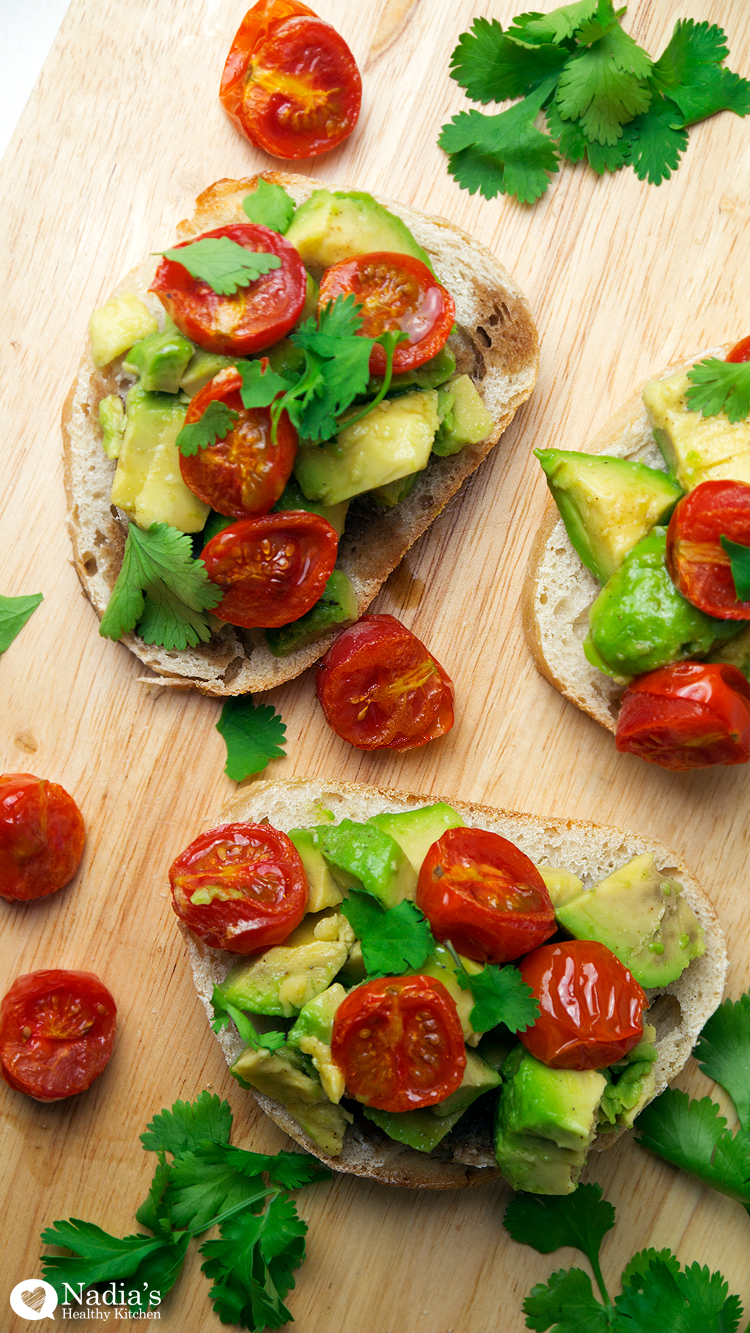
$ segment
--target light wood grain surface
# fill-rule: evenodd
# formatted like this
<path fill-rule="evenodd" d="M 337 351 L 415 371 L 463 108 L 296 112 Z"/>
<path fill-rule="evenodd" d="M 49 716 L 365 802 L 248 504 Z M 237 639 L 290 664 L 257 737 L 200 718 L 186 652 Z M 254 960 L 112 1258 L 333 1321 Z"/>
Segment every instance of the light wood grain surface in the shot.
<path fill-rule="evenodd" d="M 88 825 L 88 844 L 77 880 L 51 899 L 26 906 L 1 905 L 3 993 L 15 975 L 48 965 L 98 972 L 118 998 L 120 1021 L 115 1056 L 88 1094 L 46 1108 L 2 1086 L 0 1328 L 28 1328 L 7 1309 L 7 1294 L 16 1282 L 39 1273 L 39 1231 L 58 1217 L 79 1216 L 125 1235 L 151 1175 L 137 1137 L 154 1111 L 208 1087 L 230 1098 L 238 1144 L 276 1151 L 284 1140 L 230 1078 L 194 995 L 164 884 L 166 867 L 235 789 L 224 775 L 218 703 L 190 693 L 150 693 L 136 681 L 141 667 L 125 649 L 102 640 L 71 565 L 62 482 L 59 410 L 81 352 L 90 311 L 135 262 L 172 242 L 174 226 L 209 182 L 272 165 L 235 133 L 216 97 L 222 63 L 244 9 L 228 0 L 74 0 L 2 165 L 3 426 L 2 593 L 44 592 L 45 601 L 1 661 L 2 767 L 59 780 L 76 796 Z M 750 124 L 726 113 L 694 129 L 680 171 L 657 190 L 627 171 L 601 180 L 582 167 L 565 166 L 536 207 L 466 195 L 449 179 L 436 139 L 442 121 L 469 104 L 447 74 L 450 52 L 476 12 L 509 21 L 518 0 L 319 0 L 317 7 L 349 40 L 364 74 L 364 113 L 352 139 L 308 168 L 333 183 L 378 191 L 453 220 L 493 248 L 530 298 L 543 341 L 539 387 L 492 457 L 393 575 L 374 608 L 397 614 L 427 642 L 455 680 L 459 718 L 448 738 L 406 755 L 361 755 L 326 730 L 309 675 L 268 696 L 288 723 L 288 754 L 267 775 L 317 774 L 613 823 L 655 835 L 684 855 L 712 896 L 729 934 L 733 996 L 749 983 L 747 770 L 741 768 L 678 776 L 616 754 L 611 737 L 565 702 L 536 674 L 522 638 L 518 602 L 526 555 L 547 498 L 534 446 L 581 447 L 635 383 L 679 354 L 748 334 L 746 225 L 750 208 Z M 443 1195 L 412 1193 L 341 1178 L 300 1195 L 300 1210 L 309 1222 L 309 1257 L 289 1301 L 300 1333 L 521 1333 L 523 1294 L 573 1255 L 541 1256 L 508 1240 L 500 1222 L 510 1192 L 500 1184 Z M 615 1288 L 624 1262 L 642 1245 L 672 1246 L 682 1260 L 722 1269 L 732 1289 L 750 1304 L 748 1219 L 740 1209 L 625 1141 L 592 1162 L 588 1171 L 618 1208 L 618 1227 L 604 1244 L 604 1272 Z M 664 48 L 677 16 L 719 21 L 729 33 L 732 68 L 750 75 L 750 11 L 746 0 L 634 0 L 625 27 L 654 54 Z M 161 1328 L 218 1330 L 194 1252 L 177 1287 L 163 1303 Z M 692 1063 L 679 1084 L 699 1096 L 712 1090 Z"/>

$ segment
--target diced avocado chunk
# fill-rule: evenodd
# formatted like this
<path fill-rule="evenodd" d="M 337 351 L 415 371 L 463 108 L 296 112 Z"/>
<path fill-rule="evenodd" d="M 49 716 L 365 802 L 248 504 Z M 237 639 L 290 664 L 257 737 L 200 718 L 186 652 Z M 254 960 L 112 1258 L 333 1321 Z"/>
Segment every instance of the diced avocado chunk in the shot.
<path fill-rule="evenodd" d="M 187 404 L 180 396 L 147 392 L 137 382 L 127 393 L 126 425 L 119 453 L 111 494 L 112 503 L 124 510 L 141 528 L 146 529 L 154 522 L 162 522 L 187 533 L 199 532 L 204 528 L 210 509 L 186 485 L 181 476 L 176 438 L 185 421 Z"/>
<path fill-rule="evenodd" d="M 494 423 L 469 375 L 464 374 L 451 379 L 439 392 L 442 400 L 441 423 L 433 443 L 433 452 L 437 455 L 446 456 L 458 453 L 465 445 L 478 443 L 488 437 Z"/>
<path fill-rule="evenodd" d="M 236 518 L 223 515 L 211 509 L 201 535 L 204 547 L 214 537 L 226 528 L 237 522 Z"/>
<path fill-rule="evenodd" d="M 450 951 L 443 944 L 437 944 L 433 952 L 418 970 L 418 974 L 428 976 L 440 981 L 447 989 L 456 1006 L 465 1042 L 475 1046 L 479 1040 L 479 1035 L 473 1029 L 470 1018 L 475 1002 L 471 991 L 460 986 L 456 976 L 456 963 Z M 468 975 L 475 975 L 483 970 L 484 965 L 459 955 L 462 967 Z"/>
<path fill-rule="evenodd" d="M 447 343 L 431 359 L 412 370 L 392 376 L 388 393 L 399 392 L 403 389 L 413 386 L 419 388 L 437 388 L 455 375 L 456 361 L 452 351 Z M 381 376 L 371 376 L 368 386 L 368 392 L 374 397 L 382 386 L 383 380 Z"/>
<path fill-rule="evenodd" d="M 390 1112 L 371 1107 L 362 1106 L 363 1115 L 376 1124 L 393 1140 L 404 1144 L 418 1151 L 429 1153 L 444 1139 L 464 1113 L 459 1111 L 441 1118 L 433 1114 L 432 1108 L 428 1107 L 405 1112 Z"/>
<path fill-rule="evenodd" d="M 331 1045 L 332 1026 L 335 1014 L 347 993 L 340 983 L 335 983 L 304 1005 L 287 1038 L 289 1044 L 311 1058 L 325 1092 L 331 1102 L 338 1103 L 345 1092 L 345 1078 L 343 1072 L 332 1058 Z"/>
<path fill-rule="evenodd" d="M 355 592 L 347 575 L 340 569 L 335 568 L 331 573 L 321 596 L 311 609 L 298 619 L 280 627 L 266 629 L 265 636 L 267 644 L 272 654 L 277 657 L 284 657 L 314 642 L 333 628 L 343 628 L 354 623 L 358 618 L 359 610 Z"/>
<path fill-rule="evenodd" d="M 384 507 L 391 508 L 405 500 L 412 492 L 419 473 L 413 473 L 408 476 L 374 489 L 370 493 L 373 500 Z"/>
<path fill-rule="evenodd" d="M 144 390 L 174 393 L 179 391 L 182 378 L 194 353 L 194 344 L 175 329 L 166 329 L 161 332 L 150 334 L 131 348 L 122 366 L 126 372 L 139 375 L 141 386 Z"/>
<path fill-rule="evenodd" d="M 227 1001 L 242 1010 L 273 1016 L 291 1017 L 316 995 L 327 989 L 345 961 L 354 937 L 348 922 L 340 915 L 332 920 L 326 917 L 314 924 L 309 917 L 292 934 L 284 945 L 272 947 L 259 955 L 244 959 L 235 966 L 217 989 Z"/>
<path fill-rule="evenodd" d="M 207 351 L 196 347 L 180 381 L 179 388 L 190 398 L 194 397 L 221 370 L 236 363 L 236 359 Z"/>
<path fill-rule="evenodd" d="M 298 208 L 286 233 L 286 238 L 298 251 L 305 267 L 317 273 L 343 260 L 374 252 L 387 252 L 411 255 L 431 267 L 428 254 L 417 243 L 404 223 L 366 192 L 331 192 L 324 189 L 315 191 L 308 200 Z"/>
<path fill-rule="evenodd" d="M 92 313 L 89 323 L 89 329 L 93 359 L 96 366 L 102 368 L 129 349 L 137 342 L 149 335 L 158 331 L 158 322 L 141 299 L 131 293 L 124 293 L 111 299 Z"/>
<path fill-rule="evenodd" d="M 298 450 L 294 471 L 303 493 L 309 498 L 331 506 L 426 468 L 439 422 L 437 412 L 437 390 L 422 390 L 385 400 L 359 421 L 341 430 L 336 439 L 321 446 L 305 445 Z"/>
<path fill-rule="evenodd" d="M 658 870 L 652 854 L 647 853 L 638 856 L 596 885 L 555 908 L 556 918 L 575 938 L 595 940 L 605 945 L 628 967 L 637 981 L 644 987 L 662 987 L 675 980 L 694 958 L 701 956 L 705 949 L 703 931 L 694 913 L 682 896 L 681 885 Z"/>
<path fill-rule="evenodd" d="M 704 480 L 730 479 L 750 483 L 750 421 L 746 419 L 732 424 L 723 412 L 705 419 L 700 413 L 687 411 L 685 394 L 691 383 L 686 372 L 662 379 L 649 381 L 643 389 L 642 397 L 655 437 L 669 470 L 683 489 L 688 492 Z"/>
<path fill-rule="evenodd" d="M 750 680 L 750 625 L 746 625 L 736 638 L 722 645 L 716 650 L 710 654 L 706 660 L 710 662 L 725 662 L 735 666 Z"/>
<path fill-rule="evenodd" d="M 117 459 L 121 447 L 126 425 L 126 419 L 124 407 L 121 398 L 117 393 L 104 397 L 99 404 L 99 423 L 102 429 L 102 447 L 107 457 L 111 459 Z"/>
<path fill-rule="evenodd" d="M 395 840 L 376 826 L 343 820 L 338 826 L 319 828 L 321 850 L 335 880 L 345 890 L 352 888 L 363 889 L 377 898 L 385 909 L 395 906 L 405 898 L 415 899 L 417 876 L 409 861 Z"/>
<path fill-rule="evenodd" d="M 303 370 L 305 363 L 305 354 L 303 350 L 291 342 L 289 338 L 283 338 L 262 354 L 268 358 L 272 370 L 281 375 L 291 377 Z"/>
<path fill-rule="evenodd" d="M 346 1126 L 352 1119 L 351 1113 L 329 1101 L 320 1082 L 306 1074 L 301 1065 L 301 1059 L 293 1049 L 285 1048 L 274 1053 L 264 1050 L 245 1049 L 232 1066 L 229 1072 L 244 1086 L 250 1087 L 284 1105 L 297 1122 L 313 1141 L 332 1157 L 341 1154 Z"/>
<path fill-rule="evenodd" d="M 270 512 L 285 512 L 300 510 L 317 514 L 324 518 L 332 525 L 339 536 L 343 534 L 349 501 L 344 501 L 336 505 L 326 505 L 307 498 L 301 489 L 296 479 L 292 473 L 280 497 Z"/>
<path fill-rule="evenodd" d="M 367 822 L 377 827 L 395 839 L 418 874 L 429 849 L 446 830 L 466 826 L 463 820 L 448 803 L 440 802 L 432 805 L 397 813 L 382 813 L 371 817 Z"/>
<path fill-rule="evenodd" d="M 682 491 L 665 473 L 636 462 L 613 457 L 552 449 L 535 450 L 570 539 L 582 562 L 601 583 L 605 583 L 621 566 L 625 556 L 657 523 L 666 523 Z"/>
<path fill-rule="evenodd" d="M 656 1032 L 652 1025 L 644 1022 L 644 1035 L 642 1040 L 624 1059 L 608 1069 L 604 1074 L 611 1076 L 603 1095 L 598 1114 L 600 1127 L 619 1125 L 631 1128 L 642 1107 L 653 1097 L 656 1085 L 654 1068 L 657 1057 L 655 1042 Z"/>
<path fill-rule="evenodd" d="M 474 1050 L 466 1049 L 466 1066 L 461 1085 L 443 1101 L 434 1105 L 431 1109 L 434 1115 L 439 1118 L 465 1113 L 478 1097 L 499 1086 L 502 1081 L 500 1073 L 488 1063 Z"/>
<path fill-rule="evenodd" d="M 344 898 L 343 892 L 336 883 L 320 849 L 320 833 L 314 828 L 291 829 L 288 835 L 301 858 L 308 883 L 307 911 L 313 913 L 338 905 Z"/>
<path fill-rule="evenodd" d="M 583 881 L 577 876 L 567 870 L 541 865 L 537 867 L 548 891 L 553 906 L 561 905 L 570 899 L 579 895 L 583 890 Z"/>

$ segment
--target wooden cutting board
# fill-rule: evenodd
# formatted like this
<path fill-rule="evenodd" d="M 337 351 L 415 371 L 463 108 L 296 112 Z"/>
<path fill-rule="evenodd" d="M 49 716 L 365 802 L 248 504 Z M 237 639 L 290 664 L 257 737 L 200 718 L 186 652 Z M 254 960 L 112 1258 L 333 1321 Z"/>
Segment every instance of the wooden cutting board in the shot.
<path fill-rule="evenodd" d="M 135 1229 L 133 1211 L 146 1192 L 152 1165 L 137 1138 L 154 1112 L 207 1087 L 231 1100 L 238 1144 L 276 1151 L 284 1140 L 230 1078 L 194 994 L 167 895 L 165 869 L 235 789 L 223 770 L 218 703 L 190 693 L 146 690 L 138 663 L 124 648 L 103 640 L 71 565 L 62 482 L 59 410 L 83 347 L 89 313 L 135 262 L 172 242 L 175 224 L 209 182 L 273 165 L 234 132 L 216 98 L 223 62 L 244 8 L 227 0 L 74 0 L 2 166 L 3 422 L 0 592 L 44 592 L 44 603 L 0 662 L 3 767 L 60 780 L 80 802 L 89 832 L 82 870 L 68 889 L 33 905 L 0 905 L 3 993 L 16 975 L 49 965 L 95 970 L 113 990 L 121 1012 L 117 1049 L 105 1074 L 83 1096 L 47 1108 L 3 1087 L 1 1326 L 14 1332 L 28 1327 L 9 1313 L 6 1296 L 15 1283 L 39 1273 L 39 1231 L 58 1217 L 81 1216 L 121 1235 Z M 477 12 L 508 22 L 520 4 L 463 0 L 319 0 L 320 12 L 346 36 L 364 73 L 364 109 L 357 132 L 342 148 L 300 169 L 335 183 L 379 192 L 449 218 L 491 246 L 526 291 L 538 320 L 543 346 L 540 384 L 493 456 L 393 574 L 374 609 L 396 613 L 428 643 L 456 681 L 459 720 L 448 738 L 406 756 L 359 754 L 332 735 L 321 719 L 309 675 L 267 697 L 287 721 L 288 753 L 267 775 L 316 774 L 613 823 L 654 835 L 675 847 L 704 881 L 728 930 L 732 961 L 728 992 L 736 997 L 749 982 L 748 771 L 743 768 L 677 776 L 616 754 L 611 737 L 559 697 L 536 673 L 522 639 L 518 601 L 526 555 L 546 501 L 545 486 L 531 450 L 542 445 L 582 446 L 634 384 L 678 355 L 748 334 L 746 237 L 750 200 L 750 126 L 729 113 L 695 128 L 677 176 L 656 190 L 627 171 L 605 179 L 566 165 L 536 207 L 470 196 L 454 186 L 436 141 L 441 123 L 468 104 L 448 73 L 450 52 Z M 502 1184 L 442 1195 L 401 1191 L 342 1177 L 300 1195 L 300 1211 L 309 1222 L 309 1257 L 289 1302 L 301 1333 L 484 1333 L 524 1329 L 521 1301 L 532 1285 L 578 1258 L 565 1251 L 545 1258 L 508 1240 L 500 1221 L 510 1193 Z M 604 1271 L 615 1292 L 624 1262 L 642 1245 L 672 1246 L 683 1262 L 707 1262 L 750 1305 L 747 1221 L 740 1208 L 623 1141 L 587 1170 L 618 1208 L 617 1228 L 604 1245 Z M 721 22 L 729 34 L 731 68 L 750 75 L 750 11 L 745 0 L 634 0 L 625 27 L 653 53 L 663 50 L 677 16 Z M 176 1330 L 219 1329 L 195 1252 L 161 1311 L 161 1326 Z M 678 1082 L 696 1096 L 714 1091 L 692 1063 Z"/>

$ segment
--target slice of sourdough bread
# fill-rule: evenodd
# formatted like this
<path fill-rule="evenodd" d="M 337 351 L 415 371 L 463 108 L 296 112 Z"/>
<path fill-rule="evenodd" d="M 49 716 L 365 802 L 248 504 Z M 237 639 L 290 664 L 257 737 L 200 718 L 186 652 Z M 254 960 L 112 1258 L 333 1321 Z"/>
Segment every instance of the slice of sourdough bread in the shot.
<path fill-rule="evenodd" d="M 660 992 L 650 992 L 649 1022 L 656 1026 L 658 1057 L 655 1067 L 657 1095 L 684 1065 L 706 1020 L 721 1001 L 728 964 L 723 932 L 710 900 L 679 859 L 659 842 L 613 827 L 500 810 L 439 796 L 421 797 L 386 789 L 311 779 L 293 779 L 286 781 L 260 781 L 239 792 L 221 811 L 216 823 L 267 820 L 282 831 L 347 818 L 360 822 L 379 812 L 407 811 L 444 799 L 460 813 L 466 824 L 492 830 L 516 844 L 536 863 L 568 869 L 580 877 L 588 888 L 637 855 L 652 852 L 658 867 L 683 885 L 685 898 L 704 928 L 706 953 L 693 961 L 679 979 Z M 453 1188 L 471 1185 L 498 1174 L 494 1155 L 489 1114 L 466 1115 L 433 1153 L 425 1154 L 392 1141 L 355 1109 L 355 1122 L 346 1131 L 342 1155 L 331 1158 L 311 1141 L 282 1105 L 255 1091 L 257 1103 L 297 1143 L 336 1170 L 404 1187 Z M 213 1017 L 211 994 L 237 961 L 236 955 L 211 949 L 183 928 L 196 988 L 209 1019 Z M 234 1027 L 217 1036 L 230 1066 L 244 1047 Z M 612 1132 L 596 1141 L 594 1147 L 605 1148 L 620 1135 Z"/>
<path fill-rule="evenodd" d="M 491 434 L 479 444 L 467 446 L 451 457 L 433 457 L 408 498 L 385 513 L 366 501 L 353 503 L 339 548 L 339 563 L 353 584 L 361 616 L 391 571 L 491 450 L 535 385 L 538 368 L 538 339 L 528 304 L 515 282 L 486 247 L 446 221 L 383 199 L 379 200 L 405 222 L 420 245 L 429 253 L 436 274 L 456 301 L 456 326 L 449 340 L 460 372 L 470 374 L 494 423 Z M 120 569 L 127 526 L 126 517 L 109 504 L 115 464 L 102 453 L 98 409 L 101 398 L 123 389 L 130 382 L 121 369 L 121 359 L 97 371 L 88 349 L 64 406 L 62 422 L 70 529 L 76 568 L 87 595 L 101 619 Z M 331 634 L 287 657 L 278 659 L 269 652 L 262 631 L 223 624 L 206 644 L 180 652 L 146 644 L 133 633 L 122 640 L 154 674 L 144 683 L 196 688 L 207 695 L 224 696 L 269 689 L 297 676 L 325 652 L 336 635 Z M 180 241 L 216 227 L 246 220 L 241 199 L 256 186 L 257 177 L 240 180 L 219 180 L 198 197 L 194 215 L 177 226 Z M 162 304 L 148 291 L 158 260 L 152 257 L 130 273 L 112 293 L 135 292 L 163 323 Z M 325 184 L 302 176 L 266 171 L 263 177 L 284 187 L 299 205 Z"/>

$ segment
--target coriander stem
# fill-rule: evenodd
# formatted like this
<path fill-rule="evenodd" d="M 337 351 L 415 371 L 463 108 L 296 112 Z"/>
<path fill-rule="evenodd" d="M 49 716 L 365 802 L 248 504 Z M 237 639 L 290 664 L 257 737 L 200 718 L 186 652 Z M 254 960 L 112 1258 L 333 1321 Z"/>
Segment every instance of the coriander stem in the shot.
<path fill-rule="evenodd" d="M 278 1188 L 273 1186 L 247 1198 L 199 1227 L 187 1230 L 187 1235 L 196 1236 L 219 1224 L 245 1209 L 251 1204 L 282 1193 Z"/>
<path fill-rule="evenodd" d="M 608 1326 L 613 1309 L 603 1278 L 598 1258 L 588 1255 L 597 1285 L 601 1294 L 608 1318 Z"/>
<path fill-rule="evenodd" d="M 353 417 L 346 420 L 343 427 L 347 428 L 357 423 L 372 411 L 383 400 L 391 385 L 395 347 L 395 343 L 391 341 L 386 351 L 386 368 L 382 383 L 377 395 L 368 403 Z"/>

